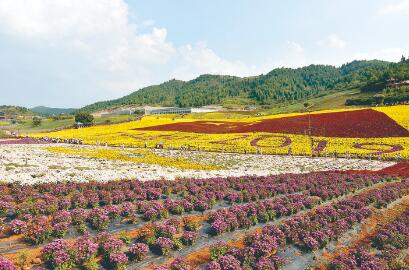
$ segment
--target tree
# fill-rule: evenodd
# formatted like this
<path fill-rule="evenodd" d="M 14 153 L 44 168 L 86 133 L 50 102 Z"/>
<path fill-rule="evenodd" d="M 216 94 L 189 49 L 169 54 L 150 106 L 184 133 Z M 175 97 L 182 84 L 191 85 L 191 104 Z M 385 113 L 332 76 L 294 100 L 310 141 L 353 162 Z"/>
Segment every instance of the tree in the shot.
<path fill-rule="evenodd" d="M 403 55 L 402 54 L 401 61 L 401 62 L 405 62 L 406 60 L 405 56 Z"/>
<path fill-rule="evenodd" d="M 34 116 L 32 119 L 32 125 L 36 127 L 36 126 L 40 126 L 42 122 L 42 119 L 40 117 Z"/>
<path fill-rule="evenodd" d="M 375 97 L 374 98 L 377 105 L 383 105 L 385 97 L 383 94 L 377 94 L 373 96 Z"/>
<path fill-rule="evenodd" d="M 310 105 L 308 102 L 305 102 L 303 105 L 306 110 Z"/>
<path fill-rule="evenodd" d="M 85 126 L 93 125 L 92 124 L 94 120 L 94 119 L 93 115 L 84 112 L 80 112 L 75 115 L 75 122 L 77 123 L 81 123 Z"/>

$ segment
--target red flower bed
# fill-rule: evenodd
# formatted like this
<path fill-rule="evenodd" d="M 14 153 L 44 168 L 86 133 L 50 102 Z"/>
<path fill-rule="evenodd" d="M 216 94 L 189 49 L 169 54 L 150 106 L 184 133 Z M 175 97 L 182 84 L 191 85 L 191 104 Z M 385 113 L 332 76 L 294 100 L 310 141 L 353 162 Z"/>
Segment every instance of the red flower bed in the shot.
<path fill-rule="evenodd" d="M 276 133 L 301 134 L 306 134 L 309 129 L 309 121 L 311 124 L 311 131 L 312 135 L 317 136 L 337 137 L 346 138 L 350 137 L 365 138 L 402 137 L 409 137 L 409 131 L 399 125 L 393 120 L 383 113 L 369 109 L 349 111 L 341 112 L 303 115 L 264 120 L 252 123 L 211 122 L 203 121 L 170 124 L 141 128 L 139 130 L 170 131 L 177 131 L 201 133 L 213 134 L 232 133 L 267 132 Z"/>
<path fill-rule="evenodd" d="M 385 168 L 377 172 L 383 174 L 396 175 L 404 177 L 409 177 L 409 162 L 402 162 L 386 168 Z"/>
<path fill-rule="evenodd" d="M 392 176 L 409 177 L 409 162 L 401 162 L 396 164 L 377 171 L 365 170 L 357 170 L 337 171 L 332 171 L 330 172 L 348 174 L 353 175 L 357 174 L 376 175 L 388 175 Z"/>

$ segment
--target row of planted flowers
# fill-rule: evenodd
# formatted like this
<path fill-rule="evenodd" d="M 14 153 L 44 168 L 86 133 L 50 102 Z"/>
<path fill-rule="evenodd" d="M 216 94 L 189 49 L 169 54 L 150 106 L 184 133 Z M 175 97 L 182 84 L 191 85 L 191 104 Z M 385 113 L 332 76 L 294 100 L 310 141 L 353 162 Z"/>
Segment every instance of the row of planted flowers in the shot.
<path fill-rule="evenodd" d="M 73 182 L 63 183 L 45 183 L 33 185 L 7 184 L 0 184 L 0 197 L 2 202 L 0 215 L 4 213 L 5 208 L 8 207 L 17 212 L 33 211 L 41 214 L 51 213 L 61 209 L 90 208 L 113 204 L 120 204 L 126 202 L 147 201 L 158 200 L 164 197 L 172 195 L 182 197 L 189 195 L 197 196 L 210 192 L 219 193 L 222 198 L 235 191 L 245 191 L 240 199 L 250 201 L 257 197 L 267 197 L 277 193 L 287 193 L 292 190 L 302 190 L 320 187 L 321 183 L 334 180 L 340 183 L 356 182 L 358 178 L 365 182 L 370 181 L 379 181 L 379 177 L 360 175 L 348 175 L 327 172 L 329 173 L 290 174 L 262 177 L 251 176 L 204 179 L 182 179 L 175 181 L 149 181 L 143 182 L 136 180 L 110 181 L 103 183 L 99 182 L 77 183 Z"/>
<path fill-rule="evenodd" d="M 366 269 L 409 269 L 409 264 L 403 260 L 405 253 L 409 245 L 409 210 L 406 210 L 403 214 L 393 221 L 381 227 L 376 233 L 361 241 L 359 245 L 349 249 L 347 253 L 342 254 L 338 256 L 328 265 L 331 270 Z"/>
<path fill-rule="evenodd" d="M 187 217 L 182 219 L 170 219 L 165 222 L 152 224 L 145 227 L 140 230 L 136 239 L 132 239 L 124 233 L 117 236 L 111 233 L 103 232 L 93 236 L 87 233 L 80 237 L 74 240 L 57 239 L 42 247 L 41 252 L 42 258 L 45 266 L 52 269 L 70 269 L 76 266 L 86 269 L 98 269 L 100 264 L 110 269 L 125 269 L 128 261 L 137 262 L 144 260 L 150 251 L 158 255 L 167 255 L 173 250 L 179 250 L 185 245 L 193 245 L 199 236 L 197 231 L 201 225 L 193 218 Z M 0 261 L 0 269 L 5 270 L 14 269 L 11 262 L 3 258 Z M 3 266 L 1 262 L 7 263 L 10 267 Z"/>
<path fill-rule="evenodd" d="M 240 228 L 242 229 L 246 228 L 247 229 L 258 223 L 265 223 L 279 217 L 292 215 L 304 209 L 313 207 L 319 203 L 320 199 L 317 197 L 313 197 L 302 194 L 293 194 L 284 196 L 277 198 L 254 203 L 250 203 L 242 205 L 233 206 L 228 208 L 220 209 L 210 213 L 208 220 L 211 223 L 210 228 L 212 234 L 219 235 L 228 231 L 233 231 Z"/>
<path fill-rule="evenodd" d="M 259 203 L 243 205 L 244 206 L 233 206 L 229 208 L 216 211 L 209 214 L 209 221 L 220 218 L 221 213 L 225 211 L 228 213 L 237 213 L 237 217 L 249 218 L 253 215 L 253 225 L 258 222 L 265 222 L 269 221 L 268 214 L 263 210 L 268 211 L 268 205 L 274 205 L 279 207 L 275 209 L 285 209 L 284 212 L 277 211 L 278 215 L 291 215 L 302 207 L 309 208 L 318 203 L 317 198 L 301 194 L 294 194 L 281 198 L 263 201 Z M 188 223 L 184 221 L 184 227 L 186 230 L 179 239 L 174 237 L 179 231 L 180 223 L 177 219 L 170 222 L 166 222 L 160 225 L 155 226 L 153 230 L 146 230 L 140 234 L 138 241 L 147 244 L 150 248 L 158 253 L 166 255 L 172 249 L 178 249 L 182 247 L 179 241 L 186 245 L 191 245 L 197 239 L 198 234 L 194 232 L 200 225 L 194 222 Z M 391 184 L 380 190 L 382 196 L 378 201 L 382 201 L 386 198 L 390 199 L 399 197 L 403 194 L 396 192 L 394 197 L 389 194 L 392 192 L 399 191 L 405 194 L 406 185 L 399 183 L 395 184 Z M 278 244 L 264 235 L 259 235 L 257 239 L 260 240 L 254 247 L 258 245 L 263 248 L 272 244 L 271 253 L 276 249 Z M 262 257 L 259 262 L 260 267 L 276 265 L 277 268 L 283 263 L 277 256 L 272 262 L 270 258 Z M 228 227 L 228 230 L 233 230 L 239 227 L 246 227 L 242 225 L 247 223 L 241 223 L 236 219 L 234 223 L 228 218 L 226 219 L 237 226 Z M 364 194 L 362 198 L 372 197 L 374 193 L 372 191 Z M 180 261 L 176 261 L 169 267 L 174 270 L 177 264 L 183 263 Z M 274 226 L 267 226 L 269 230 L 277 233 L 281 230 L 273 230 Z M 243 209 L 252 209 L 247 212 Z M 362 219 L 366 216 L 357 216 Z M 287 208 L 284 206 L 287 202 Z M 281 237 L 285 234 L 281 233 Z M 372 202 L 378 205 L 377 202 Z"/>
<path fill-rule="evenodd" d="M 371 208 L 367 206 L 376 205 L 379 207 L 384 207 L 389 203 L 403 196 L 408 194 L 409 181 L 399 183 L 395 183 L 357 195 L 352 196 L 327 206 L 322 206 L 310 211 L 306 214 L 295 216 L 283 222 L 279 226 L 271 225 L 265 225 L 262 230 L 250 234 L 245 237 L 244 247 L 236 248 L 220 243 L 212 247 L 210 251 L 212 261 L 205 266 L 207 270 L 252 269 L 260 270 L 267 269 L 282 269 L 285 262 L 283 258 L 277 256 L 277 252 L 289 244 L 294 244 L 304 250 L 309 251 L 324 247 L 329 241 L 337 239 L 339 237 L 353 226 L 371 215 Z M 375 239 L 383 238 L 384 244 L 388 242 L 383 235 Z M 359 268 L 362 269 L 385 269 L 383 268 Z M 333 268 L 336 269 L 355 269 L 353 268 Z M 402 229 L 401 224 L 397 227 Z M 351 258 L 344 258 L 347 261 Z"/>
<path fill-rule="evenodd" d="M 227 183 L 226 179 L 213 180 L 219 182 L 231 191 L 220 192 L 213 186 L 209 186 L 200 180 L 189 187 L 189 191 L 179 195 L 177 199 L 170 199 L 160 200 L 163 195 L 158 191 L 156 193 L 148 192 L 150 199 L 154 193 L 157 200 L 151 200 L 124 202 L 120 204 L 109 204 L 89 209 L 77 207 L 69 210 L 62 207 L 48 215 L 41 211 L 37 204 L 33 204 L 35 211 L 18 211 L 20 204 L 13 208 L 11 202 L 3 201 L 0 207 L 0 212 L 7 218 L 3 218 L 4 222 L 0 222 L 0 231 L 18 234 L 23 233 L 27 240 L 35 244 L 42 243 L 51 236 L 62 237 L 67 233 L 71 226 L 75 226 L 79 233 L 83 233 L 87 230 L 89 225 L 96 230 L 105 230 L 111 222 L 116 221 L 121 217 L 128 222 L 136 223 L 142 219 L 152 221 L 168 218 L 170 214 L 178 215 L 195 211 L 202 212 L 212 208 L 216 203 L 224 200 L 230 203 L 237 203 L 261 200 L 279 194 L 289 194 L 302 191 L 327 199 L 336 196 L 379 182 L 386 179 L 379 177 L 369 177 L 365 175 L 350 175 L 331 173 L 301 175 L 289 175 L 285 177 L 258 177 L 251 181 L 252 178 L 235 178 L 229 179 L 229 186 L 222 184 Z M 37 195 L 42 198 L 40 202 L 49 207 L 53 203 L 43 199 L 53 195 Z M 12 196 L 13 192 L 2 197 Z M 35 200 L 35 195 L 28 198 Z M 281 213 L 276 209 L 277 214 Z"/>
<path fill-rule="evenodd" d="M 125 269 L 128 261 L 137 262 L 144 260 L 150 251 L 158 255 L 167 255 L 173 250 L 181 249 L 185 245 L 192 245 L 198 237 L 198 233 L 189 226 L 189 221 L 180 222 L 181 220 L 171 219 L 166 222 L 158 224 L 154 224 L 149 228 L 142 229 L 135 242 L 131 243 L 131 239 L 125 236 L 118 238 L 110 234 L 105 232 L 98 234 L 94 237 L 87 235 L 82 236 L 72 244 L 65 240 L 59 239 L 55 240 L 42 248 L 42 256 L 46 265 L 53 269 L 69 269 L 75 266 L 80 266 L 86 269 L 97 269 L 100 263 L 109 269 Z"/>
<path fill-rule="evenodd" d="M 138 202 L 140 207 L 148 207 L 150 204 L 140 202 L 153 201 L 155 206 L 157 201 L 170 195 L 171 189 L 176 197 L 192 201 L 204 198 L 209 198 L 217 200 L 224 199 L 231 203 L 253 201 L 270 197 L 279 194 L 287 194 L 307 190 L 313 195 L 318 195 L 322 197 L 328 192 L 345 192 L 342 190 L 357 188 L 384 180 L 382 177 L 362 175 L 348 175 L 336 173 L 310 173 L 312 174 L 259 177 L 247 177 L 220 179 L 209 179 L 207 183 L 203 183 L 202 180 L 183 180 L 186 184 L 182 183 L 178 184 L 170 183 L 171 186 L 163 187 L 136 189 L 129 188 L 129 183 L 124 183 L 125 191 L 114 187 L 119 183 L 113 182 L 115 186 L 108 190 L 100 189 L 96 186 L 91 189 L 78 189 L 67 187 L 74 191 L 62 191 L 55 196 L 56 191 L 45 192 L 42 188 L 33 189 L 29 186 L 10 185 L 13 187 L 0 186 L 2 192 L 0 210 L 0 215 L 12 214 L 19 215 L 25 214 L 38 215 L 51 214 L 59 210 L 66 210 L 78 208 L 94 208 L 107 205 L 119 205 L 125 202 Z M 173 202 L 168 200 L 173 204 L 166 204 L 167 208 L 178 208 L 183 201 Z M 335 191 L 321 188 L 329 185 L 336 187 Z M 330 196 L 335 194 L 327 194 Z"/>
<path fill-rule="evenodd" d="M 312 250 L 324 247 L 330 241 L 341 235 L 363 220 L 371 215 L 372 211 L 369 205 L 378 208 L 386 207 L 390 203 L 404 196 L 409 194 L 409 179 L 401 182 L 393 183 L 358 194 L 328 206 L 319 207 L 314 211 L 307 214 L 293 217 L 283 223 L 282 228 L 290 242 L 307 249 Z"/>
<path fill-rule="evenodd" d="M 229 208 L 220 209 L 209 214 L 209 221 L 211 224 L 211 229 L 214 234 L 220 234 L 226 231 L 234 230 L 238 228 L 247 228 L 258 222 L 265 222 L 273 219 L 277 217 L 286 216 L 293 214 L 303 209 L 312 207 L 319 203 L 319 199 L 326 200 L 341 196 L 378 182 L 381 179 L 375 178 L 370 181 L 365 181 L 365 179 L 357 178 L 351 181 L 345 179 L 333 178 L 332 181 L 322 181 L 320 186 L 311 185 L 306 189 L 305 193 L 316 197 L 307 196 L 304 194 L 293 194 L 277 198 L 256 203 L 251 203 Z M 237 193 L 229 195 L 229 201 L 241 202 L 239 195 Z"/>
<path fill-rule="evenodd" d="M 335 239 L 349 228 L 370 215 L 371 211 L 367 206 L 372 205 L 380 207 L 386 206 L 390 202 L 408 193 L 408 181 L 394 183 L 390 183 L 344 200 L 329 206 L 321 207 L 307 215 L 297 216 L 283 223 L 280 229 L 286 236 L 286 240 L 309 249 L 315 249 L 323 246 L 330 240 Z M 173 249 L 179 249 L 186 245 L 192 245 L 199 236 L 196 231 L 201 225 L 193 219 L 184 218 L 182 219 L 171 219 L 163 223 L 144 228 L 138 235 L 135 245 L 132 249 L 145 250 L 145 255 L 138 256 L 137 260 L 141 260 L 151 250 L 157 254 L 166 255 Z M 103 258 L 102 263 L 119 269 L 125 265 L 128 260 L 133 258 L 131 248 L 124 254 L 123 243 L 127 243 L 131 240 L 125 238 L 120 240 L 107 233 L 101 233 L 93 241 L 99 245 L 99 253 Z M 43 252 L 45 261 L 54 268 L 67 264 L 79 264 L 71 258 L 76 258 L 80 256 L 72 256 L 72 249 L 77 250 L 78 246 L 72 246 L 69 241 L 62 241 L 68 245 L 65 252 L 59 251 L 55 253 Z M 312 206 L 314 202 L 310 197 L 301 194 L 289 195 L 290 199 L 285 200 L 297 204 L 301 202 L 304 207 Z M 275 260 L 270 262 L 270 257 L 261 259 L 266 256 L 260 256 L 262 263 L 276 264 Z M 107 244 L 99 244 L 104 237 L 108 239 Z M 251 216 L 252 210 L 248 212 L 244 211 L 243 215 Z M 218 218 L 218 214 L 210 214 L 211 219 Z M 232 257 L 227 257 L 216 263 L 223 265 L 223 261 Z M 60 253 L 63 259 L 53 259 Z M 324 225 L 331 230 L 321 231 Z M 230 210 L 239 207 L 233 205 Z M 267 241 L 265 236 L 259 238 Z M 261 204 L 270 200 L 260 202 L 259 207 Z M 108 248 L 111 244 L 115 248 Z M 59 240 L 55 243 L 59 243 L 63 240 Z M 267 244 L 259 244 L 265 247 Z M 259 220 L 263 220 L 261 215 Z M 342 225 L 347 228 L 342 229 Z"/>

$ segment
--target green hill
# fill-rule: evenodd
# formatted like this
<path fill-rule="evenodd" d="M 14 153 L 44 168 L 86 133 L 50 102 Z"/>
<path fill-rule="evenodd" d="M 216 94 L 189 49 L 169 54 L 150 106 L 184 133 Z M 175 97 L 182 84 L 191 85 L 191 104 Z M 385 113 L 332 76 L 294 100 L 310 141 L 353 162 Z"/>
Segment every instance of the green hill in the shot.
<path fill-rule="evenodd" d="M 54 108 L 42 106 L 38 106 L 30 109 L 32 111 L 38 114 L 46 116 L 55 115 L 66 114 L 70 114 L 76 111 L 78 109 L 70 108 Z"/>
<path fill-rule="evenodd" d="M 268 73 L 257 76 L 243 78 L 232 76 L 210 75 L 202 75 L 190 81 L 171 80 L 161 84 L 143 88 L 119 99 L 99 102 L 83 107 L 80 111 L 95 111 L 129 105 L 153 105 L 186 107 L 239 102 L 241 104 L 257 104 L 262 105 L 291 104 L 306 100 L 322 97 L 338 91 L 345 91 L 364 88 L 379 83 L 383 83 L 392 78 L 409 79 L 409 62 L 394 63 L 376 60 L 370 61 L 354 61 L 338 67 L 326 65 L 312 65 L 298 69 L 282 68 L 275 69 Z"/>
<path fill-rule="evenodd" d="M 29 109 L 24 107 L 18 106 L 4 105 L 0 105 L 0 112 L 4 113 L 5 115 L 12 116 L 31 116 L 35 115 L 35 113 Z"/>

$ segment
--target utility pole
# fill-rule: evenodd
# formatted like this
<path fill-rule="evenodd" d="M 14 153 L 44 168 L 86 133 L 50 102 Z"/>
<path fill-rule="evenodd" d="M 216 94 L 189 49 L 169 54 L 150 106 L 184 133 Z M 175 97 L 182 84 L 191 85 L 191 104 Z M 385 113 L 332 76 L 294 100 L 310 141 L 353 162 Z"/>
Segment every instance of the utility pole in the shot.
<path fill-rule="evenodd" d="M 308 135 L 310 143 L 311 156 L 313 156 L 313 145 L 312 130 L 311 115 L 310 108 L 314 105 L 311 105 L 307 102 L 305 102 L 304 105 L 305 110 L 308 114 Z"/>

